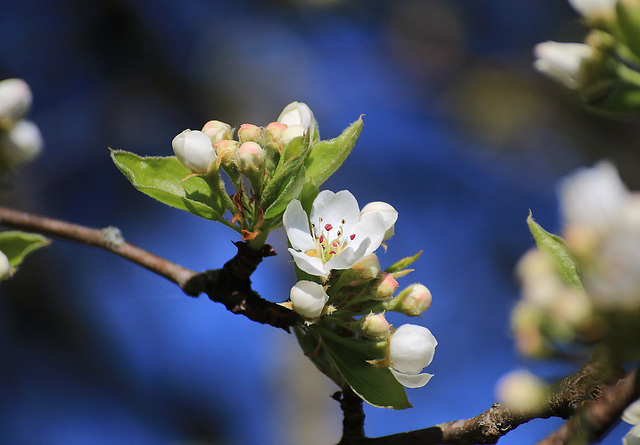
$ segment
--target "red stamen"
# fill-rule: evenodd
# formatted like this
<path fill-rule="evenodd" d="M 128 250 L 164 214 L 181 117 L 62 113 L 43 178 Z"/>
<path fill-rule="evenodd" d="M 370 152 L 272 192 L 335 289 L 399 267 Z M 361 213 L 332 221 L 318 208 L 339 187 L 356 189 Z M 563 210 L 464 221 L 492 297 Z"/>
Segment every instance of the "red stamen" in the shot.
<path fill-rule="evenodd" d="M 353 235 L 350 235 L 350 240 L 353 240 L 354 239 L 356 235 L 355 234 L 351 234 Z"/>
<path fill-rule="evenodd" d="M 324 226 L 325 230 L 329 231 L 333 229 L 331 228 L 333 228 L 331 224 L 327 224 Z"/>
<path fill-rule="evenodd" d="M 322 234 L 319 239 L 319 242 L 322 244 L 324 241 L 324 237 Z"/>
<path fill-rule="evenodd" d="M 333 242 L 332 245 L 334 247 L 338 247 L 339 245 L 340 244 L 336 241 L 337 242 Z"/>
<path fill-rule="evenodd" d="M 329 254 L 331 255 L 333 255 L 337 252 L 333 251 L 330 251 Z"/>

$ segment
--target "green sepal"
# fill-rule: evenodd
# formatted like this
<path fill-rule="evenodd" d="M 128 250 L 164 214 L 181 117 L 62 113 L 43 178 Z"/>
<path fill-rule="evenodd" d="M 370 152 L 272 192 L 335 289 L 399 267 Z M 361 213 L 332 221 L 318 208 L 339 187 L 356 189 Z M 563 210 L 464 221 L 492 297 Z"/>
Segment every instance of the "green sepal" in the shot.
<path fill-rule="evenodd" d="M 194 176 L 186 180 L 182 181 L 186 176 L 191 174 L 190 170 L 183 166 L 176 157 L 142 157 L 130 152 L 118 150 L 111 152 L 111 156 L 118 169 L 123 173 L 136 189 L 172 207 L 187 211 L 203 218 L 221 221 L 225 210 L 222 197 L 218 196 L 219 191 L 213 190 L 206 180 L 199 176 Z"/>
<path fill-rule="evenodd" d="M 618 1 L 616 4 L 617 31 L 618 30 L 621 38 L 627 46 L 636 56 L 640 56 L 640 4 L 635 1 Z"/>
<path fill-rule="evenodd" d="M 319 187 L 311 180 L 309 180 L 304 183 L 299 199 L 305 212 L 309 215 L 311 215 L 312 205 L 316 198 L 319 193 Z"/>
<path fill-rule="evenodd" d="M 578 268 L 575 259 L 568 249 L 564 240 L 559 236 L 549 233 L 534 221 L 531 212 L 527 219 L 527 223 L 536 243 L 537 247 L 551 258 L 558 274 L 565 283 L 577 289 L 583 289 L 582 284 L 578 272 Z"/>
<path fill-rule="evenodd" d="M 361 339 L 344 338 L 327 329 L 321 329 L 323 347 L 344 379 L 358 396 L 373 406 L 382 408 L 405 409 L 412 407 L 408 399 L 405 389 L 396 379 L 388 368 L 377 366 L 367 362 L 369 360 L 379 358 L 371 355 L 371 343 Z"/>
<path fill-rule="evenodd" d="M 260 206 L 264 209 L 268 209 L 276 200 L 286 187 L 288 183 L 299 169 L 308 153 L 311 148 L 310 141 L 310 136 L 308 133 L 303 137 L 299 137 L 295 138 L 288 143 L 284 149 L 272 178 L 264 188 L 260 203 Z"/>
<path fill-rule="evenodd" d="M 285 210 L 289 202 L 293 199 L 298 198 L 302 191 L 304 185 L 305 175 L 305 170 L 304 165 L 301 165 L 298 170 L 288 182 L 274 201 L 265 212 L 264 218 L 267 220 L 280 216 Z"/>
<path fill-rule="evenodd" d="M 0 251 L 6 255 L 12 268 L 18 267 L 27 255 L 38 249 L 49 245 L 51 241 L 47 238 L 38 234 L 19 231 L 4 231 L 0 233 Z"/>
<path fill-rule="evenodd" d="M 363 125 L 362 115 L 354 122 L 348 127 L 336 138 L 329 140 L 320 141 L 313 146 L 313 149 L 305 161 L 305 166 L 307 170 L 307 181 L 312 180 L 319 187 L 341 166 L 348 156 L 353 148 L 361 132 Z"/>
<path fill-rule="evenodd" d="M 391 274 L 397 272 L 401 271 L 409 266 L 419 259 L 423 252 L 422 250 L 415 254 L 415 255 L 403 258 L 385 269 L 386 272 Z M 408 273 L 411 271 L 407 272 Z"/>

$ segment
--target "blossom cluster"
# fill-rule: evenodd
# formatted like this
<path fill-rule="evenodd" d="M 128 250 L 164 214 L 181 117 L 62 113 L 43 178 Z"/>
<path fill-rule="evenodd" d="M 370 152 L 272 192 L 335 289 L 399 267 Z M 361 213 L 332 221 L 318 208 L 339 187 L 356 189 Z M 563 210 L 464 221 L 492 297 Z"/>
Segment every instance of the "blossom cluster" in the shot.
<path fill-rule="evenodd" d="M 299 200 L 291 200 L 283 214 L 283 223 L 290 245 L 289 251 L 298 269 L 309 278 L 298 281 L 291 289 L 289 302 L 281 304 L 295 311 L 306 320 L 307 325 L 318 323 L 350 329 L 353 333 L 378 344 L 382 350 L 382 358 L 369 361 L 373 365 L 387 367 L 402 385 L 413 388 L 424 386 L 433 375 L 420 371 L 432 362 L 437 342 L 426 327 L 408 324 L 394 330 L 384 316 L 385 311 L 396 311 L 416 317 L 430 307 L 432 296 L 427 287 L 421 284 L 410 285 L 394 298 L 398 285 L 396 278 L 404 274 L 382 271 L 379 260 L 374 252 L 393 235 L 398 213 L 391 205 L 383 202 L 372 202 L 360 209 L 356 198 L 348 191 L 333 192 L 325 189 L 316 196 L 308 215 Z M 363 314 L 359 321 L 352 317 Z"/>
<path fill-rule="evenodd" d="M 32 93 L 27 83 L 23 79 L 12 78 L 0 81 L 0 168 L 7 169 L 12 169 L 20 165 L 30 162 L 36 158 L 42 150 L 43 144 L 41 134 L 36 124 L 24 118 L 29 112 L 32 102 Z"/>

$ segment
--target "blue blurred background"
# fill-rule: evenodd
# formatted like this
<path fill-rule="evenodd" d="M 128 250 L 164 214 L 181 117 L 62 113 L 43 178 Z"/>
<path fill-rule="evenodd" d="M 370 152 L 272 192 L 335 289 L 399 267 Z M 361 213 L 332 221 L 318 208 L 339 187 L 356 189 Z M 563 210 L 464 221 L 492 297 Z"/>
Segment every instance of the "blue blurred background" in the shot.
<path fill-rule="evenodd" d="M 434 303 L 423 319 L 391 318 L 396 325 L 414 321 L 430 328 L 439 341 L 435 360 L 426 370 L 436 375 L 425 388 L 407 391 L 415 409 L 397 412 L 365 406 L 367 435 L 380 436 L 476 415 L 495 402 L 494 383 L 507 371 L 523 366 L 551 380 L 573 371 L 578 364 L 544 364 L 519 359 L 509 335 L 509 313 L 519 295 L 513 265 L 532 243 L 525 222 L 529 209 L 551 231 L 559 228 L 554 185 L 563 174 L 606 156 L 618 164 L 629 186 L 640 187 L 637 126 L 603 119 L 584 110 L 575 95 L 532 71 L 531 46 L 546 39 L 581 41 L 584 34 L 577 17 L 564 0 L 267 0 L 126 0 L 5 0 L 0 8 L 0 78 L 23 77 L 32 87 L 35 99 L 31 117 L 41 128 L 46 146 L 42 158 L 9 178 L 10 191 L 2 196 L 3 204 L 95 227 L 118 225 L 127 240 L 194 270 L 217 268 L 234 255 L 236 234 L 225 227 L 164 206 L 135 191 L 110 162 L 107 146 L 147 155 L 171 155 L 170 139 L 186 128 L 198 129 L 209 119 L 266 125 L 292 100 L 305 101 L 314 111 L 323 138 L 332 138 L 364 112 L 365 126 L 354 152 L 325 188 L 351 190 L 361 203 L 387 200 L 400 212 L 395 234 L 381 260 L 384 265 L 424 249 L 415 271 L 401 285 L 421 281 L 433 291 Z M 14 444 L 192 444 L 327 444 L 339 441 L 342 414 L 330 395 L 337 389 L 302 356 L 292 336 L 232 314 L 206 298 L 187 298 L 171 283 L 108 253 L 57 240 L 52 246 L 30 257 L 13 280 L 0 285 L 0 442 Z M 284 301 L 295 279 L 282 232 L 269 237 L 280 255 L 264 262 L 254 276 L 254 288 L 271 301 Z M 563 423 L 555 419 L 530 422 L 503 438 L 501 444 L 533 443 Z M 606 441 L 615 444 L 628 428 L 621 425 Z"/>

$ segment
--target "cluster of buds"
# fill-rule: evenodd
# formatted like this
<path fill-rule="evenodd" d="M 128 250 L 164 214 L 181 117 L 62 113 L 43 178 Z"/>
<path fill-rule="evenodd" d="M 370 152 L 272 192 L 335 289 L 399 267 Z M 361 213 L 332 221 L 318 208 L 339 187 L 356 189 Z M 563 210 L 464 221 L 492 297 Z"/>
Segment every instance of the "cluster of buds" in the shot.
<path fill-rule="evenodd" d="M 0 81 L 0 168 L 11 169 L 34 160 L 42 150 L 43 144 L 42 137 L 37 125 L 25 118 L 30 109 L 32 101 L 32 93 L 27 83 L 21 79 L 12 78 Z"/>
<path fill-rule="evenodd" d="M 585 23 L 590 29 L 584 43 L 562 43 L 549 41 L 536 45 L 534 52 L 535 58 L 534 67 L 539 71 L 558 81 L 567 87 L 579 91 L 585 103 L 599 110 L 617 113 L 637 113 L 640 109 L 640 102 L 637 98 L 640 87 L 638 64 L 640 56 L 640 35 L 637 31 L 640 27 L 640 2 L 636 0 L 569 0 L 570 5 L 582 16 Z"/>
<path fill-rule="evenodd" d="M 360 209 L 354 196 L 348 190 L 336 193 L 326 190 L 317 195 L 308 216 L 298 200 L 291 200 L 283 216 L 283 223 L 291 246 L 289 250 L 299 271 L 315 279 L 299 281 L 290 291 L 290 300 L 282 305 L 299 313 L 311 330 L 314 324 L 320 329 L 349 330 L 353 336 L 375 345 L 379 357 L 370 361 L 373 365 L 387 367 L 401 384 L 408 387 L 421 387 L 431 378 L 431 374 L 422 374 L 421 370 L 431 362 L 437 342 L 429 330 L 421 326 L 405 325 L 395 331 L 386 319 L 385 312 L 393 311 L 416 317 L 429 308 L 432 297 L 427 287 L 421 284 L 413 284 L 394 296 L 398 286 L 397 279 L 411 271 L 404 268 L 417 258 L 406 259 L 383 271 L 375 250 L 393 235 L 398 213 L 391 205 L 383 202 L 372 202 Z"/>

